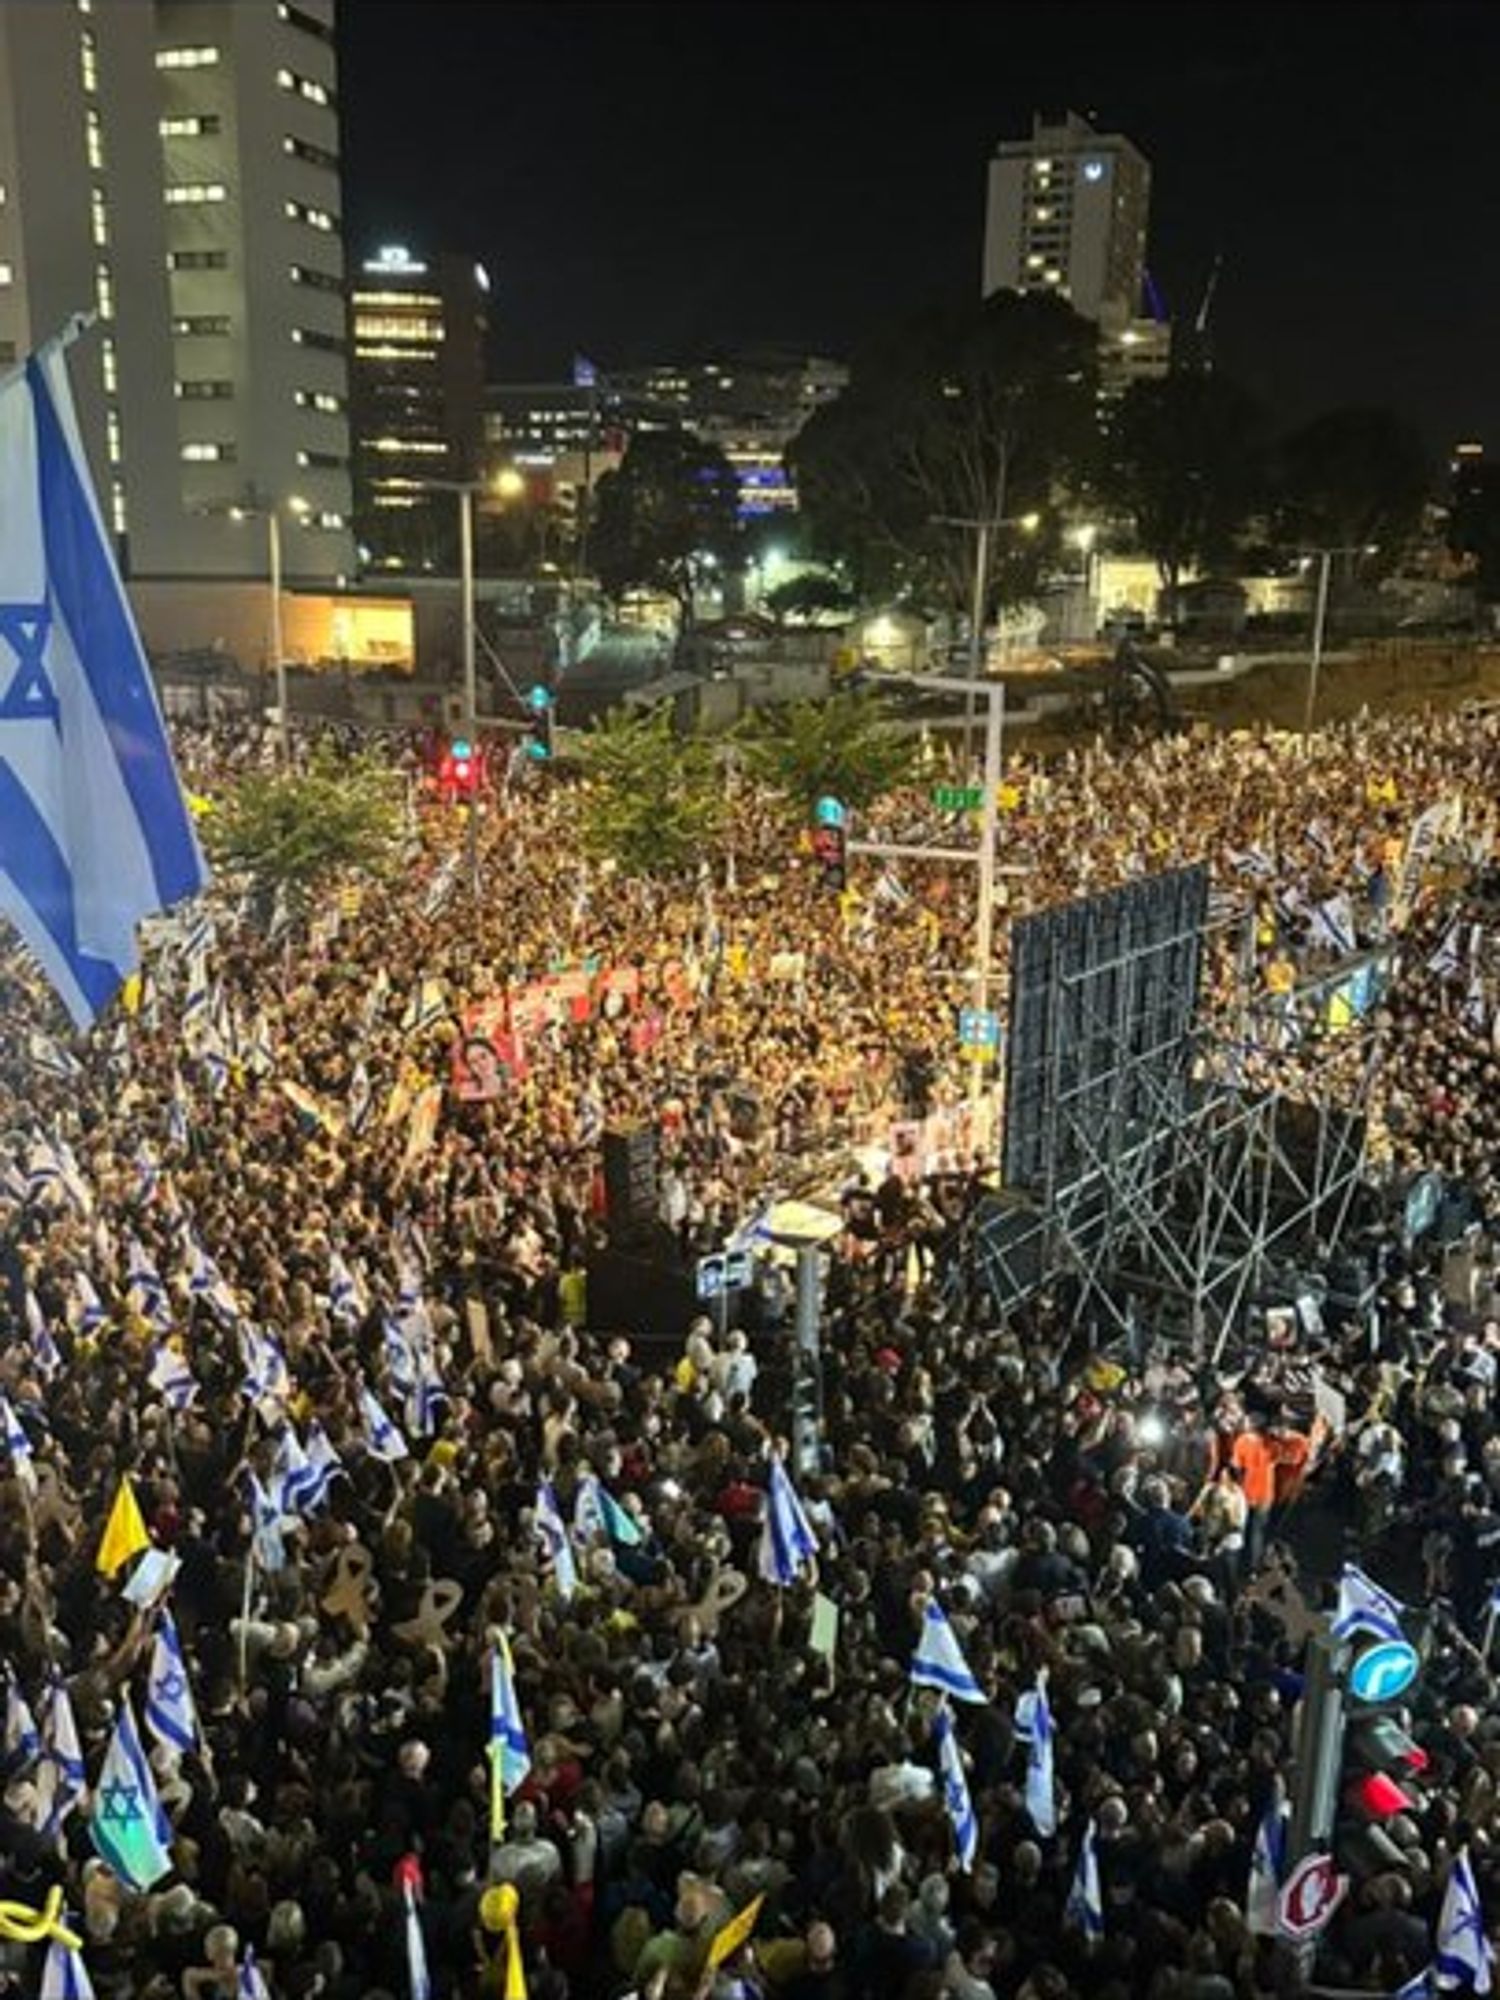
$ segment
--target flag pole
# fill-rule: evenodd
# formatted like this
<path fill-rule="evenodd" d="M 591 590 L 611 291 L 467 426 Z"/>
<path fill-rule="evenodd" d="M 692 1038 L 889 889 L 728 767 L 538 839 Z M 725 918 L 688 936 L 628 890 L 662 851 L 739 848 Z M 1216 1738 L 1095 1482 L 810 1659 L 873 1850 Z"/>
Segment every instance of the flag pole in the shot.
<path fill-rule="evenodd" d="M 254 1524 L 252 1519 L 251 1540 L 246 1552 L 245 1580 L 242 1598 L 238 1669 L 239 1684 L 242 1697 L 248 1692 L 248 1672 L 249 1624 L 254 1582 L 255 1563 Z"/>
<path fill-rule="evenodd" d="M 1498 1616 L 1500 1616 L 1500 1590 L 1496 1590 L 1491 1593 L 1482 1642 L 1481 1653 L 1484 1664 L 1488 1665 Z"/>

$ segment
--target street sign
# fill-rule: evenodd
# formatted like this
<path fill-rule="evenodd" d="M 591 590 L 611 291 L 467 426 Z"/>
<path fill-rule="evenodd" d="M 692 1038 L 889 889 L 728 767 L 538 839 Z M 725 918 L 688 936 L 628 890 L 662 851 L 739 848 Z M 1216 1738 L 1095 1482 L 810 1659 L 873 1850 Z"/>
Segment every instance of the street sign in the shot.
<path fill-rule="evenodd" d="M 1340 1874 L 1331 1854 L 1315 1854 L 1307 1857 L 1294 1868 L 1279 1892 L 1277 1903 L 1277 1924 L 1282 1934 L 1294 1940 L 1312 1937 L 1324 1928 L 1344 1897 L 1349 1885 L 1348 1877 Z"/>
<path fill-rule="evenodd" d="M 933 804 L 940 810 L 957 812 L 978 810 L 983 806 L 984 794 L 982 786 L 963 786 L 939 785 L 934 788 L 932 795 Z"/>
<path fill-rule="evenodd" d="M 1420 1662 L 1416 1650 L 1404 1640 L 1379 1642 L 1358 1655 L 1349 1669 L 1349 1690 L 1360 1701 L 1378 1703 L 1395 1700 L 1409 1687 L 1419 1672 Z"/>
<path fill-rule="evenodd" d="M 844 803 L 833 795 L 824 795 L 817 800 L 815 810 L 815 820 L 820 827 L 842 828 L 845 824 L 847 815 Z"/>
<path fill-rule="evenodd" d="M 974 1060 L 989 1062 L 996 1059 L 1000 1037 L 999 1015 L 995 1011 L 964 1007 L 959 1013 L 959 1040 L 961 1048 Z"/>
<path fill-rule="evenodd" d="M 752 1260 L 750 1251 L 738 1250 L 707 1255 L 698 1260 L 696 1275 L 696 1291 L 699 1302 L 712 1302 L 725 1293 L 748 1288 L 752 1281 Z"/>

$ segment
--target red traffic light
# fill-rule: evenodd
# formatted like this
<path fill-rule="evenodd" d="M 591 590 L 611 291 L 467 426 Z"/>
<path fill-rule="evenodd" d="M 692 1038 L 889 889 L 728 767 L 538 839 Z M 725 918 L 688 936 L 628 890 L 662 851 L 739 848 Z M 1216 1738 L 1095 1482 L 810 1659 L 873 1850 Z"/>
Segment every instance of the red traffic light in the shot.
<path fill-rule="evenodd" d="M 1377 1819 L 1388 1819 L 1400 1813 L 1416 1810 L 1416 1802 L 1387 1774 L 1375 1771 L 1360 1778 L 1353 1788 L 1355 1801 Z"/>
<path fill-rule="evenodd" d="M 471 779 L 472 767 L 470 760 L 466 759 L 454 759 L 452 769 L 452 773 L 455 784 L 467 785 Z"/>

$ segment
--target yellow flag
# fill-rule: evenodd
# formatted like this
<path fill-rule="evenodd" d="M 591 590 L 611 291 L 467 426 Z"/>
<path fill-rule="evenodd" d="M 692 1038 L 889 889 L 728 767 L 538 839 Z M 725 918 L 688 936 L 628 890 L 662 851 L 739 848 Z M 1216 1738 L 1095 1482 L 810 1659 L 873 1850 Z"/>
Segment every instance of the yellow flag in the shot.
<path fill-rule="evenodd" d="M 112 1577 L 136 1554 L 148 1548 L 151 1544 L 129 1476 L 122 1475 L 96 1558 L 96 1568 L 103 1576 Z"/>
<path fill-rule="evenodd" d="M 142 975 L 138 970 L 129 974 L 122 985 L 120 996 L 122 1005 L 127 1015 L 134 1016 L 139 1012 L 142 993 Z"/>
<path fill-rule="evenodd" d="M 764 1900 L 763 1892 L 720 1929 L 710 1945 L 707 1962 L 709 1968 L 716 1968 L 724 1963 L 745 1944 L 754 1931 Z"/>

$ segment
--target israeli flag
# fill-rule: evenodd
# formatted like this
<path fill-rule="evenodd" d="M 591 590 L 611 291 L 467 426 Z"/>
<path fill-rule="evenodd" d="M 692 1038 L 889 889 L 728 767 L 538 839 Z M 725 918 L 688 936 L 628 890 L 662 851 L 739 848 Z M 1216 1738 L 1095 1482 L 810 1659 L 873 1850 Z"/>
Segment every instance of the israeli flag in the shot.
<path fill-rule="evenodd" d="M 351 1076 L 347 1102 L 348 1129 L 352 1135 L 358 1135 L 366 1122 L 373 1102 L 373 1087 L 367 1067 L 363 1061 L 358 1061 Z"/>
<path fill-rule="evenodd" d="M 1480 1997 L 1491 1991 L 1493 1951 L 1486 1933 L 1484 1915 L 1466 1846 L 1453 1861 L 1438 1924 L 1435 1964 L 1438 1989 L 1467 1985 Z"/>
<path fill-rule="evenodd" d="M 198 1738 L 198 1721 L 179 1636 L 170 1611 L 163 1609 L 154 1643 L 143 1713 L 148 1730 L 165 1749 L 188 1753 L 195 1748 Z"/>
<path fill-rule="evenodd" d="M 160 1168 L 151 1146 L 144 1139 L 137 1148 L 134 1162 L 137 1172 L 137 1181 L 133 1199 L 138 1205 L 145 1205 L 152 1199 L 160 1177 Z"/>
<path fill-rule="evenodd" d="M 960 1865 L 966 1873 L 972 1872 L 978 1846 L 978 1825 L 950 1712 L 945 1702 L 939 1708 L 934 1720 L 934 1734 L 938 1749 L 939 1771 Z"/>
<path fill-rule="evenodd" d="M 27 1769 L 40 1753 L 42 1741 L 39 1729 L 19 1685 L 7 1670 L 5 1684 L 4 1748 L 6 1765 L 12 1772 Z"/>
<path fill-rule="evenodd" d="M 1331 1629 L 1336 1638 L 1347 1639 L 1360 1631 L 1384 1640 L 1400 1641 L 1404 1636 L 1400 1621 L 1402 1606 L 1355 1565 L 1346 1563 L 1340 1575 L 1337 1606 Z"/>
<path fill-rule="evenodd" d="M 128 1696 L 122 1695 L 118 1718 L 94 1793 L 90 1816 L 90 1834 L 97 1852 L 127 1887 L 143 1894 L 171 1870 L 171 1831 L 137 1732 Z"/>
<path fill-rule="evenodd" d="M 419 908 L 419 915 L 423 921 L 430 921 L 436 917 L 450 899 L 457 885 L 462 859 L 461 850 L 455 849 L 441 864 L 430 879 Z"/>
<path fill-rule="evenodd" d="M 284 1538 L 289 1523 L 283 1512 L 278 1491 L 268 1491 L 253 1470 L 249 1476 L 253 1558 L 262 1570 L 270 1574 L 278 1572 L 286 1565 Z"/>
<path fill-rule="evenodd" d="M 1429 1964 L 1401 1985 L 1392 1996 L 1392 2000 L 1428 2000 L 1433 1990 L 1434 1968 Z"/>
<path fill-rule="evenodd" d="M 1258 1827 L 1252 1852 L 1245 1907 L 1246 1926 L 1253 1936 L 1275 1936 L 1279 1934 L 1277 1903 L 1285 1866 L 1288 1818 L 1288 1806 L 1279 1789 L 1269 1802 Z"/>
<path fill-rule="evenodd" d="M 37 1786 L 42 1812 L 42 1831 L 55 1833 L 79 1804 L 86 1790 L 86 1771 L 74 1711 L 65 1685 L 58 1675 L 50 1680 L 43 1696 L 40 1718 L 42 1750 Z"/>
<path fill-rule="evenodd" d="M 1427 962 L 1427 970 L 1434 978 L 1445 980 L 1455 977 L 1462 968 L 1462 922 L 1455 918 Z"/>
<path fill-rule="evenodd" d="M 128 1240 L 127 1257 L 127 1291 L 132 1303 L 144 1318 L 163 1329 L 170 1326 L 172 1316 L 168 1301 L 165 1283 L 152 1260 L 137 1240 L 133 1236 Z"/>
<path fill-rule="evenodd" d="M 61 340 L 47 343 L 0 385 L 0 856 L 0 903 L 78 1027 L 90 1026 L 139 963 L 136 924 L 202 889 L 208 876 L 181 792 L 151 677 L 96 503 L 76 420 Z"/>
<path fill-rule="evenodd" d="M 529 1745 L 518 1702 L 508 1641 L 502 1634 L 492 1649 L 491 1659 L 490 1754 L 504 1795 L 509 1796 L 524 1780 L 532 1768 Z"/>
<path fill-rule="evenodd" d="M 240 1321 L 241 1313 L 238 1301 L 212 1258 L 195 1239 L 190 1239 L 189 1253 L 190 1257 L 189 1290 L 194 1297 L 201 1298 L 226 1320 L 232 1324 Z"/>
<path fill-rule="evenodd" d="M 329 1312 L 331 1317 L 354 1326 L 364 1317 L 368 1309 L 368 1301 L 363 1289 L 340 1252 L 333 1250 L 330 1256 L 329 1281 Z"/>
<path fill-rule="evenodd" d="M 3 1445 L 11 1460 L 15 1477 L 25 1487 L 34 1491 L 36 1486 L 36 1474 L 33 1462 L 33 1448 L 8 1398 L 0 1391 L 0 1431 L 3 1435 Z"/>
<path fill-rule="evenodd" d="M 180 1073 L 174 1070 L 172 1085 L 167 1105 L 166 1122 L 166 1137 L 169 1144 L 185 1150 L 188 1146 L 190 1139 L 188 1098 Z"/>
<path fill-rule="evenodd" d="M 918 1645 L 910 1665 L 910 1680 L 913 1685 L 930 1687 L 959 1700 L 982 1705 L 988 1700 L 966 1663 L 947 1615 L 935 1600 L 928 1600 Z"/>
<path fill-rule="evenodd" d="M 405 1398 L 417 1386 L 417 1365 L 408 1336 L 397 1318 L 387 1315 L 382 1319 L 382 1349 L 389 1385 Z"/>
<path fill-rule="evenodd" d="M 1046 1669 L 1037 1674 L 1034 1688 L 1023 1693 L 1016 1704 L 1015 1733 L 1029 1746 L 1025 1788 L 1026 1808 L 1036 1830 L 1044 1839 L 1054 1834 L 1057 1827 L 1054 1766 L 1054 1727 L 1046 1692 Z"/>
<path fill-rule="evenodd" d="M 147 1379 L 149 1384 L 163 1399 L 170 1410 L 179 1411 L 189 1409 L 199 1393 L 199 1387 L 186 1360 L 174 1349 L 164 1344 L 154 1346 Z"/>
<path fill-rule="evenodd" d="M 53 1939 L 49 1945 L 39 1990 L 39 2000 L 95 2000 L 94 1992 L 81 1951 Z"/>
<path fill-rule="evenodd" d="M 33 1067 L 45 1074 L 60 1080 L 71 1080 L 82 1075 L 82 1065 L 72 1053 L 50 1036 L 39 1030 L 32 1030 L 27 1037 L 26 1049 L 27 1057 Z"/>
<path fill-rule="evenodd" d="M 360 1391 L 360 1408 L 365 1431 L 366 1445 L 370 1455 L 391 1464 L 409 1456 L 409 1448 L 402 1434 L 367 1385 L 362 1385 Z"/>
<path fill-rule="evenodd" d="M 247 1944 L 244 1960 L 238 1971 L 236 1983 L 236 2000 L 273 2000 L 264 1975 L 258 1965 L 253 1946 Z"/>
<path fill-rule="evenodd" d="M 432 1987 L 419 1911 L 413 1882 L 410 1875 L 405 1875 L 402 1887 L 409 1994 L 411 2000 L 431 2000 Z"/>
<path fill-rule="evenodd" d="M 87 1273 L 77 1270 L 72 1280 L 69 1319 L 76 1330 L 89 1334 L 103 1324 L 107 1316 L 98 1292 Z"/>
<path fill-rule="evenodd" d="M 575 1495 L 573 1529 L 580 1541 L 588 1542 L 600 1535 L 621 1546 L 638 1546 L 644 1539 L 643 1531 L 633 1517 L 604 1487 L 596 1475 L 591 1472 L 580 1477 Z"/>
<path fill-rule="evenodd" d="M 772 1455 L 769 1466 L 769 1484 L 764 1508 L 758 1556 L 759 1573 L 765 1581 L 784 1587 L 794 1583 L 803 1567 L 817 1555 L 818 1542 L 779 1455 Z"/>
<path fill-rule="evenodd" d="M 1094 1820 L 1090 1818 L 1083 1833 L 1074 1874 L 1065 1906 L 1064 1921 L 1080 1930 L 1087 1940 L 1096 1940 L 1104 1935 L 1104 1913 Z"/>
<path fill-rule="evenodd" d="M 535 1512 L 535 1529 L 551 1564 L 553 1576 L 559 1595 L 564 1602 L 570 1601 L 577 1588 L 576 1564 L 566 1525 L 562 1517 L 552 1482 L 545 1477 L 539 1482 Z"/>
<path fill-rule="evenodd" d="M 278 1405 L 287 1399 L 291 1391 L 291 1377 L 284 1355 L 277 1341 L 272 1335 L 247 1325 L 240 1328 L 242 1362 L 245 1370 L 240 1392 L 253 1404 L 270 1403 Z"/>

